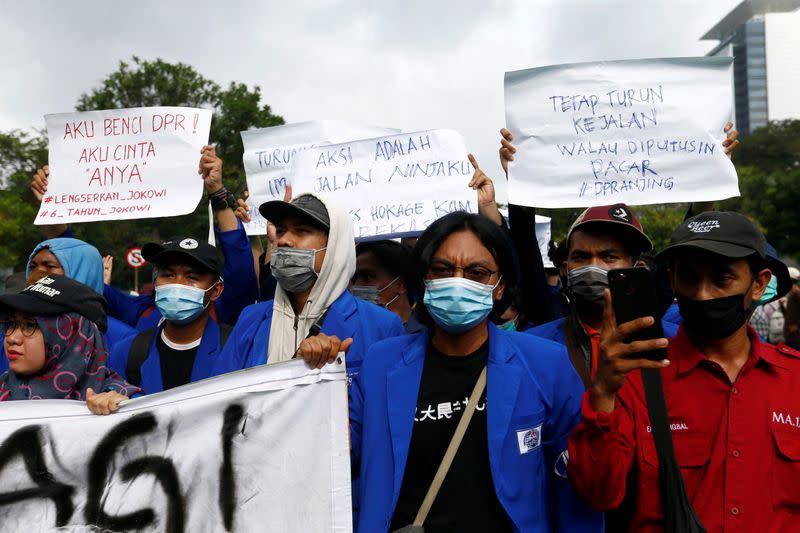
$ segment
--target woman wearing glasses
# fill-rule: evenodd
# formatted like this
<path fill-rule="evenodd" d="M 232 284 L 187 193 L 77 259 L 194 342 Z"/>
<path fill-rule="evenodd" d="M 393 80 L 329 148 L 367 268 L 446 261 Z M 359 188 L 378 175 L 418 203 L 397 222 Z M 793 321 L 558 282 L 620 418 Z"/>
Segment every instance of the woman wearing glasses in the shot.
<path fill-rule="evenodd" d="M 123 380 L 105 365 L 108 355 L 101 331 L 106 327 L 105 303 L 100 295 L 87 286 L 63 276 L 54 275 L 43 277 L 18 294 L 0 295 L 0 330 L 4 334 L 3 345 L 10 369 L 0 376 L 0 401 L 42 399 L 67 399 L 86 400 L 90 410 L 97 414 L 107 414 L 117 410 L 119 402 L 141 391 Z"/>
<path fill-rule="evenodd" d="M 602 518 L 580 502 L 566 479 L 566 439 L 578 419 L 583 388 L 562 347 L 546 340 L 498 329 L 488 320 L 504 292 L 517 283 L 518 275 L 511 245 L 498 225 L 481 216 L 457 211 L 434 222 L 420 237 L 414 252 L 424 284 L 422 319 L 429 326 L 426 332 L 381 341 L 372 346 L 351 391 L 350 409 L 353 462 L 360 484 L 357 532 L 393 531 L 412 524 L 424 525 L 425 531 L 601 531 Z M 459 443 L 453 436 L 464 412 L 471 416 Z M 454 450 L 452 464 L 441 466 L 449 446 Z M 431 488 L 435 477 L 441 478 L 440 489 Z M 487 385 L 481 386 L 483 371 Z"/>

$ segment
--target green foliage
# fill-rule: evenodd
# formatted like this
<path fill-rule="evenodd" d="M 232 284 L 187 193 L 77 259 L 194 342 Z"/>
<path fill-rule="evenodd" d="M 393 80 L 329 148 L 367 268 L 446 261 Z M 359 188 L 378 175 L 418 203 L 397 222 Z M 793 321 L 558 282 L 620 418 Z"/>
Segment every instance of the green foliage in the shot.
<path fill-rule="evenodd" d="M 0 266 L 24 266 L 29 252 L 41 239 L 41 232 L 31 223 L 39 207 L 30 190 L 31 175 L 41 166 L 47 162 L 47 140 L 42 132 L 30 133 L 15 130 L 7 133 L 0 133 L 0 234 L 3 238 L 0 242 Z"/>
<path fill-rule="evenodd" d="M 179 106 L 202 107 L 213 111 L 210 142 L 216 143 L 218 155 L 224 160 L 223 181 L 228 189 L 240 196 L 246 187 L 242 158 L 243 150 L 240 131 L 283 124 L 283 117 L 273 114 L 269 106 L 260 104 L 262 96 L 259 87 L 249 88 L 246 84 L 233 82 L 226 88 L 204 77 L 191 66 L 181 63 L 170 63 L 159 59 L 148 61 L 134 56 L 130 62 L 120 62 L 118 69 L 109 75 L 96 87 L 81 95 L 76 105 L 77 111 L 154 106 Z M 47 138 L 41 131 L 36 134 L 13 131 L 0 135 L 0 189 L 0 229 L 0 266 L 11 266 L 18 270 L 24 268 L 28 253 L 42 238 L 41 231 L 31 223 L 39 207 L 30 191 L 30 179 L 37 169 L 47 163 Z M 113 283 L 121 287 L 132 287 L 133 273 L 125 264 L 124 255 L 127 248 L 175 235 L 186 234 L 204 238 L 208 232 L 207 202 L 202 200 L 193 214 L 175 217 L 82 224 L 73 226 L 75 236 L 93 244 L 103 253 L 115 256 Z M 146 281 L 149 269 L 144 269 L 139 283 Z"/>

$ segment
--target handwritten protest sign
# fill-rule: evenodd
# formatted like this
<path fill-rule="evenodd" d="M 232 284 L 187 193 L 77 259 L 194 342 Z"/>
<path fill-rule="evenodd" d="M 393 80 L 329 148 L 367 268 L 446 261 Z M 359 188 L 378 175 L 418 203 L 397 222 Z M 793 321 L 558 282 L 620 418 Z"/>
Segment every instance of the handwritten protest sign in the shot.
<path fill-rule="evenodd" d="M 208 110 L 179 107 L 152 107 L 45 115 L 49 141 L 49 171 L 48 188 L 35 221 L 36 224 L 47 224 L 176 216 L 192 212 L 202 196 L 203 184 L 197 171 L 202 146 L 207 144 L 212 114 Z"/>
<path fill-rule="evenodd" d="M 348 210 L 352 218 L 357 239 L 400 237 L 419 234 L 433 221 L 450 212 L 460 210 L 477 212 L 476 194 L 468 185 L 474 170 L 468 159 L 463 139 L 457 132 L 449 130 L 431 130 L 395 135 L 307 149 L 296 155 L 290 172 L 294 195 L 311 192 L 330 197 Z"/>
<path fill-rule="evenodd" d="M 269 200 L 282 200 L 289 176 L 292 160 L 297 153 L 311 147 L 399 133 L 396 129 L 375 127 L 347 121 L 324 120 L 290 124 L 241 132 L 244 148 L 243 160 L 247 178 L 249 196 L 247 200 L 251 221 L 244 225 L 248 235 L 263 235 L 267 233 L 265 220 L 258 211 L 258 206 Z"/>
<path fill-rule="evenodd" d="M 508 196 L 514 204 L 554 208 L 590 206 L 618 203 L 645 204 L 717 200 L 739 195 L 736 172 L 720 144 L 724 137 L 723 128 L 731 116 L 732 104 L 731 85 L 732 59 L 723 57 L 618 61 L 551 66 L 505 73 L 506 122 L 514 137 L 517 153 L 509 168 Z"/>
<path fill-rule="evenodd" d="M 351 532 L 352 522 L 345 365 L 333 365 L 313 371 L 300 360 L 230 374 L 131 401 L 112 416 L 91 416 L 83 402 L 60 400 L 3 402 L 0 406 L 0 521 L 4 533 L 39 531 L 92 531 L 185 533 L 322 531 Z"/>

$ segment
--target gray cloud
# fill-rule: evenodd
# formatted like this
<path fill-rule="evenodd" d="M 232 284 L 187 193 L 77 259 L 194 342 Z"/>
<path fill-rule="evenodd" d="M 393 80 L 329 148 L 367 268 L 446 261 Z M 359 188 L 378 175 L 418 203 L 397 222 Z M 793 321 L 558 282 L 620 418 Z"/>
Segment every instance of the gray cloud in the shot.
<path fill-rule="evenodd" d="M 224 84 L 234 80 L 261 86 L 265 102 L 290 122 L 323 118 L 352 120 L 407 129 L 452 128 L 461 132 L 489 175 L 499 178 L 501 171 L 497 159 L 498 131 L 504 124 L 502 75 L 505 71 L 550 64 L 607 59 L 701 55 L 712 46 L 697 39 L 738 2 L 731 0 L 700 2 L 692 0 L 534 0 L 525 2 L 466 0 L 386 2 L 364 1 L 220 2 L 209 6 L 187 0 L 171 1 L 110 2 L 99 0 L 21 2 L 1 1 L 0 44 L 5 52 L 3 80 L 0 84 L 0 129 L 43 127 L 42 114 L 71 110 L 81 93 L 93 87 L 121 61 L 133 55 L 190 63 L 204 75 Z"/>

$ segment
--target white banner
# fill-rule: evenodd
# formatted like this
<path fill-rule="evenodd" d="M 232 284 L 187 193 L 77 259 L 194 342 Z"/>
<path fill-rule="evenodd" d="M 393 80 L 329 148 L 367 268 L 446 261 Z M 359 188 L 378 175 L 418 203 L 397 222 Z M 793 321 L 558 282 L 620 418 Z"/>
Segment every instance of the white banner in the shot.
<path fill-rule="evenodd" d="M 289 124 L 267 128 L 250 130 L 241 132 L 244 148 L 243 162 L 247 178 L 249 196 L 247 202 L 250 208 L 251 221 L 244 225 L 248 235 L 263 235 L 267 234 L 266 221 L 260 214 L 258 208 L 262 203 L 272 200 L 283 200 L 285 188 L 289 181 L 289 172 L 293 158 L 298 152 L 314 146 L 320 146 L 385 135 L 400 133 L 397 129 L 375 127 L 346 121 L 324 120 Z"/>
<path fill-rule="evenodd" d="M 36 224 L 48 224 L 176 216 L 193 212 L 202 196 L 203 183 L 198 173 L 200 150 L 208 141 L 212 112 L 207 110 L 181 107 L 151 107 L 45 115 L 49 140 L 49 171 L 48 188 L 35 221 Z"/>
<path fill-rule="evenodd" d="M 467 158 L 467 153 L 462 136 L 453 130 L 429 130 L 306 149 L 296 155 L 291 171 L 294 197 L 308 191 L 333 198 L 352 215 L 356 239 L 386 238 L 418 235 L 433 221 L 451 212 L 459 210 L 477 212 L 476 192 L 468 187 L 474 169 Z"/>
<path fill-rule="evenodd" d="M 552 208 L 602 205 L 623 202 L 633 205 L 718 200 L 739 195 L 737 175 L 721 144 L 725 137 L 723 128 L 732 115 L 732 97 L 731 92 L 732 58 L 705 57 L 697 58 L 653 59 L 560 65 L 510 72 L 505 75 L 506 126 L 511 130 L 517 150 L 515 160 L 509 164 L 508 196 L 514 204 Z"/>
<path fill-rule="evenodd" d="M 0 521 L 3 533 L 41 531 L 88 531 L 193 533 L 240 532 L 351 532 L 352 526 L 346 376 L 344 365 L 330 365 L 321 370 L 311 370 L 300 360 L 233 373 L 127 402 L 118 413 L 104 417 L 89 414 L 84 403 L 65 400 L 16 401 L 0 403 Z"/>

